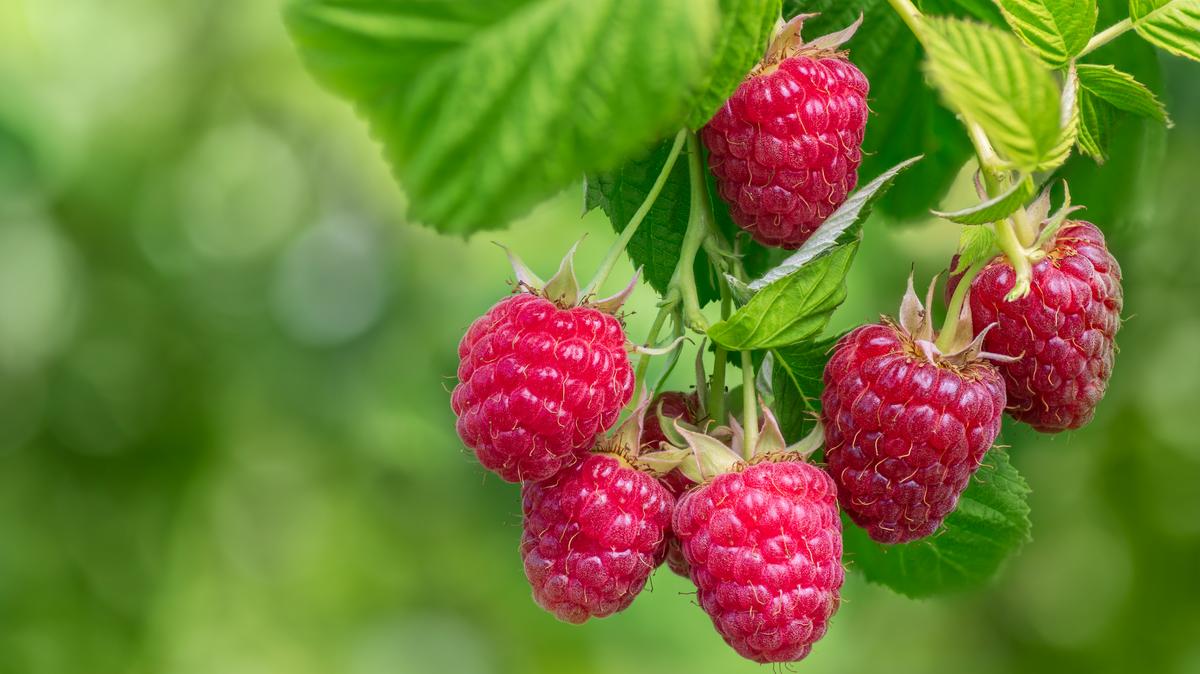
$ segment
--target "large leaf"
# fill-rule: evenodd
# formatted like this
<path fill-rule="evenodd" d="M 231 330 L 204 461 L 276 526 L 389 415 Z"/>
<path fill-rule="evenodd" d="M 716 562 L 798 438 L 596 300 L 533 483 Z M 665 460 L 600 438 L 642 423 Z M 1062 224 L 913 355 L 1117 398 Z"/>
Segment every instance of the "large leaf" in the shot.
<path fill-rule="evenodd" d="M 812 428 L 820 408 L 820 396 L 823 390 L 823 372 L 832 350 L 840 335 L 821 339 L 808 340 L 798 344 L 776 348 L 773 352 L 772 388 L 775 395 L 775 413 L 788 442 L 794 442 L 805 436 Z"/>
<path fill-rule="evenodd" d="M 1079 99 L 1080 115 L 1079 131 L 1077 139 L 1077 145 L 1081 152 L 1102 163 L 1107 159 L 1108 153 L 1109 139 L 1114 121 L 1114 108 L 1087 90 L 1081 90 Z"/>
<path fill-rule="evenodd" d="M 1060 93 L 1048 69 L 1007 33 L 985 25 L 963 20 L 931 18 L 925 21 L 923 32 L 928 50 L 928 70 L 932 79 L 951 106 L 982 127 L 999 152 L 1021 170 L 1033 171 L 1054 154 L 1060 140 Z"/>
<path fill-rule="evenodd" d="M 781 0 L 720 0 L 721 24 L 712 63 L 702 84 L 688 119 L 689 127 L 696 128 L 703 126 L 729 97 L 746 75 L 763 56 L 777 21 L 781 14 Z"/>
<path fill-rule="evenodd" d="M 845 279 L 858 247 L 856 240 L 837 247 L 823 256 L 803 266 L 797 271 L 765 287 L 727 319 L 710 327 L 708 335 L 715 342 L 730 350 L 753 350 L 774 348 L 798 343 L 818 335 L 826 325 L 833 311 L 847 297 Z"/>
<path fill-rule="evenodd" d="M 286 13 L 287 25 L 309 69 L 329 88 L 353 102 L 369 123 L 409 198 L 410 216 L 444 231 L 463 233 L 500 226 L 573 181 L 585 170 L 610 170 L 680 124 L 710 62 L 719 16 L 716 0 L 658 0 L 650 3 L 619 0 L 483 0 L 476 2 L 365 0 L 292 0 Z"/>
<path fill-rule="evenodd" d="M 1113 65 L 1102 65 L 1082 64 L 1076 67 L 1081 88 L 1098 98 L 1119 109 L 1166 123 L 1169 121 L 1165 107 L 1149 88 L 1139 82 L 1131 75 L 1118 70 Z"/>
<path fill-rule="evenodd" d="M 1026 482 L 1010 463 L 1006 452 L 994 447 L 989 452 L 961 498 L 955 511 L 948 516 L 940 529 L 928 538 L 908 544 L 882 545 L 871 540 L 866 532 L 847 520 L 844 532 L 845 557 L 849 568 L 862 572 L 868 581 L 884 585 L 904 595 L 917 598 L 976 588 L 985 584 L 995 575 L 1003 563 L 1032 538 L 1027 497 L 1030 490 Z"/>
<path fill-rule="evenodd" d="M 997 0 L 1006 20 L 1018 36 L 1046 62 L 1055 67 L 1065 67 L 1071 59 L 1082 51 L 1094 32 L 1098 13 L 1097 0 Z"/>
<path fill-rule="evenodd" d="M 679 258 L 690 212 L 690 189 L 687 159 L 681 155 L 655 202 L 625 249 L 635 267 L 642 267 L 644 279 L 661 295 L 665 293 Z M 622 231 L 645 199 L 666 161 L 673 141 L 667 140 L 642 157 L 627 162 L 614 171 L 587 175 L 585 185 L 585 209 L 600 207 L 608 217 L 615 231 Z M 695 271 L 701 300 L 707 302 L 717 297 L 717 290 L 710 278 L 707 255 L 702 250 L 697 256 Z"/>
<path fill-rule="evenodd" d="M 1145 39 L 1155 45 L 1174 54 L 1200 61 L 1200 0 L 1130 0 L 1129 7 L 1134 29 Z"/>

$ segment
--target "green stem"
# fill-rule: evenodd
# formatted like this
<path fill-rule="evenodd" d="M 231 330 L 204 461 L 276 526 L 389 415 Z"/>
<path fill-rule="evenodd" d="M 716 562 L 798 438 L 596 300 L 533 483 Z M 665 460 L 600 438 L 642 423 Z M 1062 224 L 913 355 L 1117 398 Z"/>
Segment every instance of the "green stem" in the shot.
<path fill-rule="evenodd" d="M 714 366 L 713 373 L 710 379 L 708 393 L 708 408 L 709 416 L 719 425 L 723 425 L 725 421 L 725 380 L 728 351 L 718 344 L 714 344 Z M 719 285 L 721 293 L 721 312 L 722 320 L 726 319 L 731 312 L 732 298 L 726 283 L 720 281 Z M 704 382 L 697 382 L 698 387 L 702 386 Z"/>
<path fill-rule="evenodd" d="M 674 167 L 688 135 L 687 129 L 681 129 L 676 136 L 673 145 L 659 174 L 643 202 L 622 231 L 620 236 L 610 248 L 594 277 L 582 290 L 581 297 L 585 297 L 595 292 L 605 281 L 660 194 Z"/>
<path fill-rule="evenodd" d="M 1013 267 L 1015 275 L 1014 286 L 1008 297 L 1009 301 L 1022 297 L 1028 293 L 1031 279 L 1031 265 L 1025 250 L 1018 238 L 1016 233 L 1008 220 L 1002 220 L 995 223 L 998 245 Z"/>
<path fill-rule="evenodd" d="M 654 321 L 646 338 L 646 345 L 652 347 L 656 344 L 660 332 L 665 323 L 667 318 L 673 311 L 673 306 L 663 306 L 658 313 Z M 641 390 L 643 386 L 650 361 L 650 354 L 642 353 L 639 359 L 635 374 L 635 392 Z M 635 395 L 634 399 L 637 400 L 638 396 Z"/>
<path fill-rule="evenodd" d="M 954 344 L 962 307 L 972 282 L 981 270 L 987 265 L 988 260 L 977 262 L 967 269 L 960 278 L 948 306 L 946 315 L 940 332 L 935 344 L 940 352 L 947 353 Z"/>
<path fill-rule="evenodd" d="M 889 3 L 910 29 L 919 41 L 921 38 L 920 23 L 922 15 L 919 9 L 909 0 L 889 0 Z"/>
<path fill-rule="evenodd" d="M 1015 227 L 1015 233 L 1019 242 L 1023 248 L 1027 249 L 1033 246 L 1037 238 L 1038 232 L 1027 211 L 1023 207 L 1017 209 L 1012 215 L 1012 220 Z"/>
<path fill-rule="evenodd" d="M 967 122 L 967 128 L 969 137 L 975 149 L 981 174 L 986 188 L 990 196 L 998 195 L 1006 186 L 1009 177 L 1003 167 L 1003 163 L 995 151 L 981 126 L 973 122 Z"/>
<path fill-rule="evenodd" d="M 701 312 L 695 280 L 695 259 L 713 227 L 711 208 L 708 199 L 699 141 L 694 133 L 688 132 L 687 139 L 691 198 L 689 220 L 682 244 L 679 258 L 670 283 L 668 298 L 682 300 L 685 323 L 695 332 L 706 333 L 709 324 Z"/>
<path fill-rule="evenodd" d="M 747 460 L 751 458 L 758 440 L 757 398 L 755 384 L 755 373 L 750 351 L 741 351 L 741 361 L 743 380 L 743 424 L 744 434 L 743 455 Z"/>
<path fill-rule="evenodd" d="M 1129 17 L 1101 32 L 1094 35 L 1075 58 L 1080 58 L 1105 45 L 1131 29 L 1134 25 Z"/>

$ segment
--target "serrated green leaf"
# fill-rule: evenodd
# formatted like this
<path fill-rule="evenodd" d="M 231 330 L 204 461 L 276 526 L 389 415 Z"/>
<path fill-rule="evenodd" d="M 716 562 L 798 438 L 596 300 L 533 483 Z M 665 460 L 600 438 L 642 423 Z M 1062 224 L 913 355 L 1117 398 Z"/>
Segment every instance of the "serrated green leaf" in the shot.
<path fill-rule="evenodd" d="M 694 101 L 687 122 L 690 128 L 698 128 L 704 125 L 729 97 L 746 75 L 763 56 L 781 13 L 781 0 L 719 0 L 721 24 L 711 65 Z"/>
<path fill-rule="evenodd" d="M 1200 0 L 1130 0 L 1129 7 L 1134 29 L 1146 40 L 1170 53 L 1200 61 Z"/>
<path fill-rule="evenodd" d="M 690 213 L 690 185 L 687 161 L 681 155 L 651 209 L 626 247 L 626 252 L 635 266 L 642 268 L 644 278 L 657 293 L 665 294 L 679 257 Z M 615 232 L 621 232 L 644 201 L 659 174 L 671 148 L 672 140 L 666 140 L 645 156 L 626 162 L 619 168 L 610 172 L 589 174 L 585 180 L 585 209 L 600 207 L 608 217 Z M 698 290 L 702 303 L 718 298 L 718 290 L 710 279 L 708 257 L 700 250 L 695 267 Z"/>
<path fill-rule="evenodd" d="M 891 168 L 849 196 L 844 203 L 819 226 L 802 246 L 778 265 L 750 284 L 748 289 L 756 291 L 796 271 L 805 264 L 827 251 L 840 241 L 844 243 L 859 236 L 863 224 L 870 214 L 873 204 L 887 192 L 897 177 L 906 169 L 919 161 L 922 157 L 918 156 L 909 159 Z"/>
<path fill-rule="evenodd" d="M 775 413 L 787 440 L 793 442 L 807 435 L 815 424 L 816 415 L 820 410 L 820 396 L 823 390 L 823 373 L 834 346 L 841 336 L 837 335 L 828 338 L 808 340 L 797 344 L 774 349 L 772 387 L 775 394 Z"/>
<path fill-rule="evenodd" d="M 710 327 L 708 334 L 713 341 L 730 350 L 746 350 L 769 349 L 798 343 L 816 336 L 826 325 L 834 309 L 844 301 L 846 294 L 845 279 L 858 247 L 858 241 L 853 241 L 839 246 L 790 275 L 775 281 L 761 290 L 744 306 L 727 319 Z"/>
<path fill-rule="evenodd" d="M 985 25 L 962 20 L 930 18 L 924 22 L 923 34 L 928 53 L 927 68 L 932 79 L 950 105 L 983 128 L 1000 154 L 1020 170 L 1033 171 L 1054 153 L 1060 139 L 1060 93 L 1048 69 L 1034 57 L 1011 35 Z"/>
<path fill-rule="evenodd" d="M 959 224 L 968 225 L 980 225 L 1003 219 L 1021 207 L 1034 195 L 1036 188 L 1029 176 L 1025 175 L 1001 194 L 971 207 L 950 212 L 932 211 L 935 215 Z"/>
<path fill-rule="evenodd" d="M 1164 105 L 1147 87 L 1137 81 L 1133 76 L 1118 70 L 1110 65 L 1082 64 L 1076 67 L 1080 86 L 1089 93 L 1119 109 L 1169 124 L 1169 119 Z"/>
<path fill-rule="evenodd" d="M 960 235 L 960 239 L 956 257 L 957 261 L 955 267 L 950 271 L 954 274 L 961 273 L 976 263 L 988 260 L 994 257 L 998 254 L 996 235 L 991 227 L 984 225 L 964 226 Z"/>
<path fill-rule="evenodd" d="M 864 531 L 846 520 L 844 532 L 845 558 L 849 567 L 862 573 L 868 581 L 886 586 L 903 595 L 918 598 L 977 588 L 991 580 L 1003 564 L 1032 538 L 1027 497 L 1030 491 L 1026 482 L 1011 464 L 1005 451 L 994 447 L 984 458 L 982 466 L 972 478 L 955 511 L 948 516 L 938 532 L 923 540 L 901 545 L 881 545 L 871 540 Z"/>
<path fill-rule="evenodd" d="M 1036 53 L 1051 66 L 1058 68 L 1065 67 L 1071 59 L 1083 50 L 1095 30 L 1098 8 L 1096 0 L 997 0 L 1005 19 L 1017 35 Z"/>
<path fill-rule="evenodd" d="M 921 218 L 943 198 L 972 152 L 972 148 L 955 115 L 944 107 L 926 81 L 920 67 L 922 51 L 916 39 L 885 0 L 784 0 L 784 11 L 787 18 L 801 12 L 821 12 L 805 24 L 805 35 L 820 35 L 850 24 L 862 13 L 865 19 L 854 38 L 847 43 L 850 59 L 870 80 L 869 106 L 872 112 L 867 125 L 860 176 L 878 175 L 907 158 L 924 153 L 925 159 L 905 172 L 878 205 L 880 210 L 895 219 Z M 997 21 L 1000 14 L 993 9 Z"/>
<path fill-rule="evenodd" d="M 409 198 L 410 217 L 446 232 L 464 233 L 501 226 L 589 170 L 609 170 L 671 131 L 685 117 L 687 104 L 709 65 L 719 17 L 716 0 L 662 0 L 655 2 L 626 2 L 622 0 L 491 0 L 473 3 L 372 0 L 292 0 L 286 11 L 287 26 L 308 68 L 323 84 L 354 103 L 366 119 Z"/>
<path fill-rule="evenodd" d="M 1114 108 L 1107 103 L 1086 90 L 1080 90 L 1079 107 L 1080 115 L 1077 145 L 1081 152 L 1093 158 L 1098 162 L 1102 163 L 1107 159 L 1110 133 L 1113 124 Z"/>
<path fill-rule="evenodd" d="M 1076 144 L 1079 128 L 1079 84 L 1073 63 L 1069 68 L 1061 93 L 1060 104 L 1060 128 L 1058 141 L 1055 146 L 1037 166 L 1036 171 L 1048 172 L 1056 169 L 1068 160 L 1072 149 Z"/>

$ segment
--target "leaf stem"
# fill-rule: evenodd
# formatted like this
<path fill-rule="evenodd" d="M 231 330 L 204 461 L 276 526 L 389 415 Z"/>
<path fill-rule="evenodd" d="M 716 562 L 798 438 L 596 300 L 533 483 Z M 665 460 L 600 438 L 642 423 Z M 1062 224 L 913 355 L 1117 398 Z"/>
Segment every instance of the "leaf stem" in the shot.
<path fill-rule="evenodd" d="M 1133 25 L 1131 18 L 1127 18 L 1093 36 L 1076 57 L 1080 58 L 1105 45 L 1131 29 Z"/>
<path fill-rule="evenodd" d="M 714 366 L 713 373 L 710 379 L 707 399 L 709 416 L 719 425 L 723 425 L 725 418 L 725 380 L 728 351 L 714 341 Z M 727 319 L 731 311 L 732 297 L 727 284 L 722 281 L 719 285 L 721 293 L 721 312 L 722 320 Z M 703 386 L 703 382 L 697 382 L 697 387 Z"/>
<path fill-rule="evenodd" d="M 1008 220 L 1002 220 L 995 223 L 998 246 L 1012 265 L 1015 273 L 1014 285 L 1006 299 L 1010 301 L 1024 296 L 1029 293 L 1032 270 L 1029 259 L 1012 226 Z"/>
<path fill-rule="evenodd" d="M 646 345 L 653 347 L 657 341 L 660 332 L 666 321 L 667 317 L 673 313 L 674 307 L 670 305 L 664 305 L 659 311 L 646 337 Z M 644 353 L 640 355 L 635 374 L 635 392 L 640 391 L 643 387 L 650 360 L 650 354 Z M 634 399 L 637 400 L 639 396 L 635 395 Z"/>
<path fill-rule="evenodd" d="M 682 300 L 684 320 L 687 326 L 696 332 L 705 333 L 708 328 L 708 322 L 701 312 L 695 280 L 695 259 L 713 227 L 711 205 L 708 201 L 707 190 L 698 139 L 693 131 L 686 134 L 688 154 L 691 198 L 689 220 L 681 247 L 679 258 L 669 285 L 667 300 Z"/>
<path fill-rule="evenodd" d="M 922 15 L 919 9 L 909 0 L 889 0 L 889 3 L 913 33 L 919 42 L 921 38 L 920 23 Z"/>
<path fill-rule="evenodd" d="M 954 344 L 962 307 L 972 282 L 981 270 L 988 264 L 989 260 L 982 260 L 970 266 L 961 276 L 950 300 L 941 330 L 935 344 L 940 352 L 945 353 L 949 351 Z"/>
<path fill-rule="evenodd" d="M 685 128 L 678 131 L 671 149 L 657 178 L 640 206 L 622 231 L 618 239 L 610 248 L 592 280 L 582 289 L 581 296 L 585 297 L 596 292 L 605 281 L 660 194 L 675 165 L 689 131 Z"/>
<path fill-rule="evenodd" d="M 743 424 L 744 434 L 743 455 L 747 460 L 751 458 L 758 440 L 757 400 L 755 382 L 755 373 L 753 365 L 751 351 L 741 351 L 741 363 L 743 383 Z"/>

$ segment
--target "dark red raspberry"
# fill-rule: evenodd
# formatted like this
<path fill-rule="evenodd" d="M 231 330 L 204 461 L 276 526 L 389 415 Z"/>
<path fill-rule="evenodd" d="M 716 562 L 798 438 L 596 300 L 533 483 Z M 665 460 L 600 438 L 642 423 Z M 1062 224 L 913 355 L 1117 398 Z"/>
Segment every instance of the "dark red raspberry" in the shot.
<path fill-rule="evenodd" d="M 960 366 L 926 355 L 901 327 L 886 323 L 861 326 L 841 339 L 825 369 L 822 408 L 828 469 L 838 487 L 840 503 L 852 519 L 879 542 L 894 543 L 916 540 L 932 534 L 954 507 L 999 432 L 1005 404 L 1003 379 L 992 364 L 973 359 Z"/>
<path fill-rule="evenodd" d="M 721 635 L 739 654 L 757 662 L 790 662 L 802 659 L 825 633 L 830 619 L 839 606 L 839 593 L 843 580 L 841 526 L 832 479 L 817 467 L 799 461 L 760 462 L 737 472 L 720 474 L 709 483 L 687 493 L 675 508 L 674 527 L 698 591 L 699 601 Z"/>
<path fill-rule="evenodd" d="M 655 478 L 634 468 L 615 454 L 595 453 L 542 482 L 526 482 L 523 487 L 524 528 L 520 547 L 526 574 L 538 604 L 564 622 L 581 623 L 592 617 L 605 617 L 628 607 L 664 556 L 666 537 L 675 500 Z"/>
<path fill-rule="evenodd" d="M 549 478 L 595 445 L 597 435 L 609 429 L 633 394 L 634 376 L 625 348 L 626 336 L 617 318 L 585 305 L 563 309 L 546 299 L 530 293 L 521 293 L 501 300 L 471 326 L 459 345 L 458 383 L 452 395 L 452 408 L 458 416 L 457 431 L 464 443 L 474 450 L 481 463 L 509 482 Z"/>
<path fill-rule="evenodd" d="M 760 67 L 747 78 L 702 130 L 702 138 L 708 149 L 708 162 L 721 197 L 728 203 L 732 220 L 765 245 L 796 249 L 839 207 L 856 184 L 868 111 L 866 99 L 869 88 L 868 79 L 839 52 L 810 54 L 801 53 Z"/>
<path fill-rule="evenodd" d="M 1120 317 L 1123 301 L 1120 267 L 1106 247 L 1104 236 L 1096 226 L 1088 222 L 1068 221 L 1057 233 L 1045 257 L 1032 266 L 1031 293 L 1016 301 L 1004 301 L 1016 278 L 1013 269 L 1005 257 L 997 258 L 976 277 L 971 286 L 970 303 L 976 330 L 993 323 L 998 324 L 985 336 L 984 345 L 988 351 L 1019 357 L 1016 361 L 998 366 L 1007 384 L 1009 414 L 1043 432 L 1057 432 L 1087 425 L 1104 394 L 1113 368 L 1116 334 L 1121 324 Z"/>

